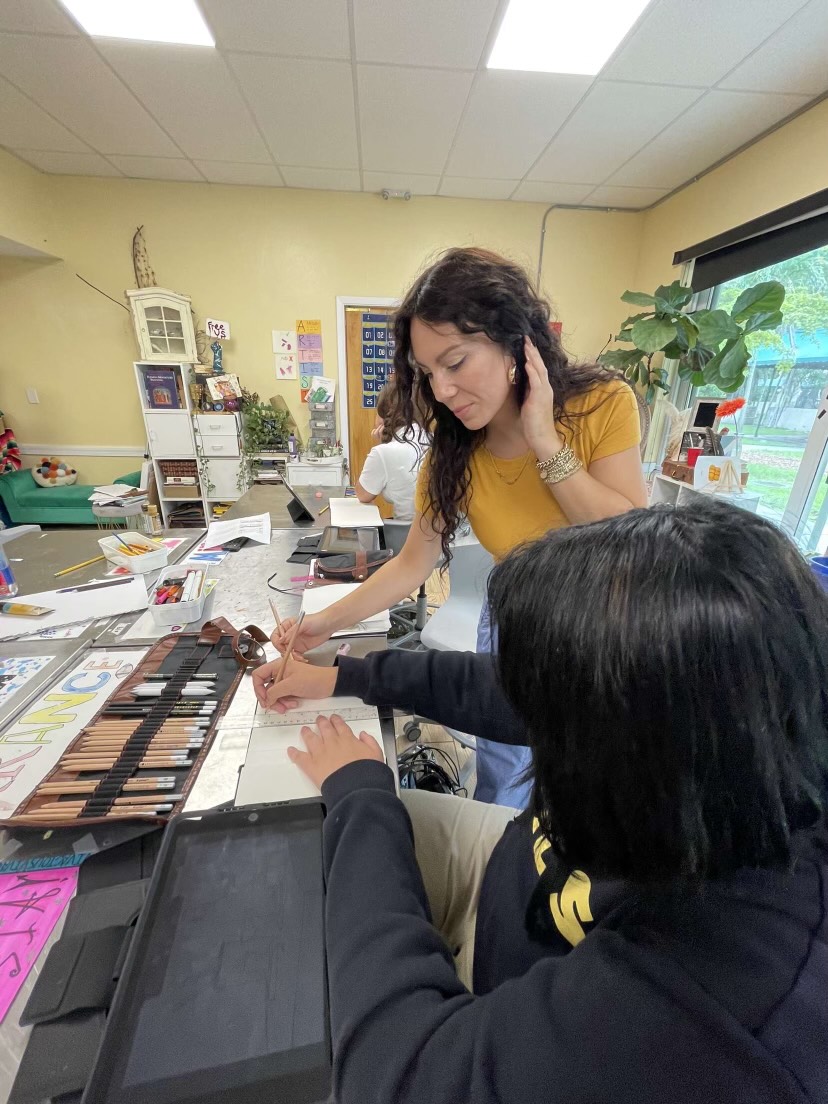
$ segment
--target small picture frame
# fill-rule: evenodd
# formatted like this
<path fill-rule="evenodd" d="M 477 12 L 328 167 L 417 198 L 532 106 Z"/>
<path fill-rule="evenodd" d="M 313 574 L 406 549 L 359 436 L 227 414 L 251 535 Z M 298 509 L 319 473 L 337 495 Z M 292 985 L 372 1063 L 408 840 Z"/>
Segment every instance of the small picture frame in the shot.
<path fill-rule="evenodd" d="M 683 432 L 681 447 L 681 453 L 686 457 L 688 448 L 699 448 L 704 449 L 707 444 L 707 434 L 703 431 L 697 431 L 691 430 Z"/>

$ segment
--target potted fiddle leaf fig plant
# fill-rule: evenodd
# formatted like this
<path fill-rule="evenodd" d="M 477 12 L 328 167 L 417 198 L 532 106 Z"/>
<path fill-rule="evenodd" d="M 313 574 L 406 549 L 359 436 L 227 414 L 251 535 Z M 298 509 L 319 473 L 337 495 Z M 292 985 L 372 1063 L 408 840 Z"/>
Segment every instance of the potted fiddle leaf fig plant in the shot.
<path fill-rule="evenodd" d="M 685 308 L 692 298 L 693 291 L 676 280 L 672 284 L 659 286 L 653 294 L 627 290 L 621 297 L 623 301 L 647 309 L 626 318 L 614 340 L 634 347 L 605 350 L 598 357 L 599 362 L 622 371 L 629 382 L 640 387 L 649 403 L 654 401 L 657 391 L 669 392 L 663 360 L 678 360 L 678 375 L 696 386 L 712 385 L 727 393 L 738 391 L 744 382 L 751 354 L 750 335 L 774 329 L 784 320 L 781 308 L 785 298 L 785 287 L 776 280 L 759 283 L 742 291 L 730 309 L 702 309 L 686 312 Z M 653 364 L 659 353 L 664 357 Z"/>

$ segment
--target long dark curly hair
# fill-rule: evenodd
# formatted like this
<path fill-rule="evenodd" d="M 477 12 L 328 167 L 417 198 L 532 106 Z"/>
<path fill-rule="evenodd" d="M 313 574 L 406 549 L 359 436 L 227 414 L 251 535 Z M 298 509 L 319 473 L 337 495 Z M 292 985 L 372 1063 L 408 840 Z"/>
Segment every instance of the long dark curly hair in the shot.
<path fill-rule="evenodd" d="M 523 268 L 495 253 L 477 248 L 452 248 L 419 276 L 404 298 L 394 317 L 396 399 L 400 407 L 400 422 L 408 427 L 419 421 L 431 433 L 431 450 L 428 471 L 428 510 L 442 527 L 441 546 L 446 561 L 451 559 L 450 543 L 470 500 L 470 456 L 485 438 L 485 429 L 470 430 L 433 396 L 430 381 L 414 365 L 410 334 L 411 322 L 415 317 L 429 324 L 450 323 L 463 333 L 483 333 L 522 362 L 524 337 L 528 335 L 536 346 L 547 369 L 555 400 L 555 418 L 565 424 L 573 417 L 566 409 L 569 400 L 619 376 L 601 365 L 571 362 L 550 327 L 550 305 L 538 296 Z M 518 373 L 516 398 L 521 406 L 527 394 L 526 373 Z"/>

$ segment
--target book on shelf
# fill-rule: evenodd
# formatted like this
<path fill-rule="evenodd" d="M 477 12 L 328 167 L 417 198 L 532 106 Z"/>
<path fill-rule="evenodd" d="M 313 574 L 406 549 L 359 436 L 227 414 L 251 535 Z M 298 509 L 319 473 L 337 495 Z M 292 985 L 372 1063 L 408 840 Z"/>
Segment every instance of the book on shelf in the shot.
<path fill-rule="evenodd" d="M 234 374 L 225 374 L 206 378 L 207 388 L 211 398 L 215 401 L 220 402 L 230 399 L 241 397 L 242 390 L 238 376 Z"/>
<path fill-rule="evenodd" d="M 160 367 L 148 369 L 143 372 L 144 387 L 148 407 L 155 410 L 180 410 L 184 405 L 179 389 L 179 375 L 174 369 Z"/>
<path fill-rule="evenodd" d="M 184 485 L 195 485 L 197 481 L 196 476 L 174 476 L 165 476 L 164 481 L 165 485 L 173 485 L 177 486 Z"/>

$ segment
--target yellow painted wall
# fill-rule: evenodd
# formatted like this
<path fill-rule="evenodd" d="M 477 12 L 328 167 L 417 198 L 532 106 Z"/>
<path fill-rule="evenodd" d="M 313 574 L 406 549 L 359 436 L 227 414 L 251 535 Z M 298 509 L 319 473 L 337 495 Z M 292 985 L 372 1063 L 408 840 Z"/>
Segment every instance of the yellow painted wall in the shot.
<path fill-rule="evenodd" d="M 51 191 L 48 178 L 4 151 L 0 149 L 0 236 L 47 253 L 53 252 L 50 233 L 51 225 Z"/>
<path fill-rule="evenodd" d="M 118 301 L 133 284 L 130 241 L 137 225 L 144 224 L 150 259 L 160 285 L 189 294 L 200 318 L 217 317 L 231 321 L 233 339 L 225 345 L 225 367 L 266 398 L 276 392 L 270 336 L 272 328 L 292 328 L 297 317 L 321 317 L 327 374 L 336 375 L 336 295 L 398 297 L 429 256 L 451 245 L 474 243 L 505 252 L 535 272 L 543 205 L 439 198 L 387 201 L 372 195 L 195 184 L 34 176 L 48 188 L 42 209 L 53 249 L 64 260 L 48 264 L 0 257 L 0 404 L 21 441 L 86 445 L 143 445 L 143 432 L 131 365 L 137 354 L 129 313 L 79 281 L 76 272 Z M 566 212 L 550 215 L 543 282 L 564 324 L 565 340 L 574 355 L 595 357 L 623 308 L 617 298 L 634 276 L 639 240 L 639 215 Z M 99 481 L 102 465 L 80 456 L 76 464 L 83 480 Z M 299 412 L 298 383 L 283 383 L 279 389 L 295 412 Z M 42 401 L 37 407 L 26 402 L 24 386 L 37 386 Z M 105 477 L 130 468 L 123 458 L 113 458 Z M 0 182 L 10 165 L 0 160 Z"/>
<path fill-rule="evenodd" d="M 828 100 L 825 100 L 651 211 L 643 214 L 641 248 L 636 277 L 636 289 L 648 291 L 679 276 L 680 270 L 672 267 L 672 257 L 675 251 L 692 245 L 828 186 Z"/>

